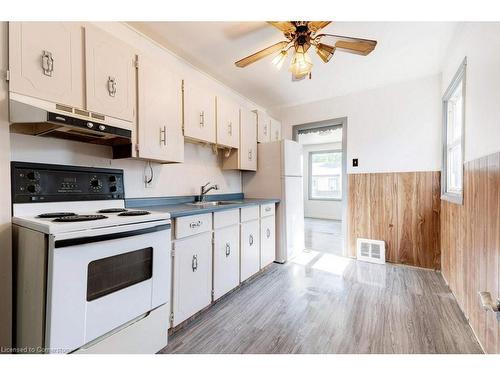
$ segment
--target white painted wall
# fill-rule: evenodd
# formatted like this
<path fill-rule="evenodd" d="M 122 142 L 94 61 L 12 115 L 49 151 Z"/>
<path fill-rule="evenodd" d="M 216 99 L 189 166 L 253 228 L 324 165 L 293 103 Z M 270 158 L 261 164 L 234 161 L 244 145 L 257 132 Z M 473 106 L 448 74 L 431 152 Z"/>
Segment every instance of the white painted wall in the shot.
<path fill-rule="evenodd" d="M 327 219 L 338 220 L 342 220 L 342 201 L 337 201 L 309 200 L 309 183 L 308 179 L 309 173 L 309 153 L 313 151 L 338 150 L 342 150 L 342 145 L 341 141 L 336 143 L 317 144 L 303 145 L 303 177 L 304 185 L 303 189 L 304 193 L 304 213 L 305 217 Z M 346 192 L 344 192 L 344 199 L 346 195 Z"/>
<path fill-rule="evenodd" d="M 500 38 L 496 37 L 500 34 L 500 23 L 464 23 L 460 25 L 447 52 L 443 67 L 441 94 L 445 92 L 465 56 L 467 56 L 465 113 L 465 147 L 464 162 L 469 161 L 500 151 Z"/>
<path fill-rule="evenodd" d="M 439 74 L 415 80 L 322 101 L 296 106 L 282 108 L 279 112 L 283 122 L 284 137 L 292 139 L 292 125 L 301 124 L 343 117 L 347 117 L 347 173 L 399 172 L 408 171 L 426 171 L 439 170 L 441 166 L 441 78 Z M 359 158 L 359 167 L 352 168 L 352 158 Z"/>
<path fill-rule="evenodd" d="M 9 134 L 8 111 L 8 88 L 7 83 L 4 78 L 8 64 L 7 55 L 7 22 L 0 22 L 0 179 L 3 183 L 0 186 L 0 229 L 0 338 L 0 347 L 10 347 L 11 341 L 11 313 L 12 309 L 11 300 L 12 277 L 11 264 L 11 231 L 10 224 L 11 212 L 10 208 L 11 204 L 10 197 L 10 155 Z"/>

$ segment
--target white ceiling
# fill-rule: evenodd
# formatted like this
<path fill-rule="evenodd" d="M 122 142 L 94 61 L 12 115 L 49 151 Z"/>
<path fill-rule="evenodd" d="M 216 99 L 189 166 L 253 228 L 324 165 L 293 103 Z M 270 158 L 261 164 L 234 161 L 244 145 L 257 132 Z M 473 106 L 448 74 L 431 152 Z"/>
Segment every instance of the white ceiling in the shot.
<path fill-rule="evenodd" d="M 236 68 L 234 62 L 256 51 L 284 39 L 278 30 L 263 22 L 135 22 L 130 24 L 166 47 L 198 68 L 204 71 L 256 103 L 267 108 L 286 106 L 320 100 L 438 73 L 441 71 L 441 64 L 457 24 L 449 22 L 438 23 L 424 22 L 340 22 L 330 24 L 324 31 L 330 33 L 378 40 L 377 48 L 367 57 L 340 52 L 336 52 L 331 61 L 326 65 L 311 51 L 313 62 L 312 78 L 293 83 L 288 68 L 289 60 L 279 72 L 271 63 L 272 55 L 245 68 Z"/>

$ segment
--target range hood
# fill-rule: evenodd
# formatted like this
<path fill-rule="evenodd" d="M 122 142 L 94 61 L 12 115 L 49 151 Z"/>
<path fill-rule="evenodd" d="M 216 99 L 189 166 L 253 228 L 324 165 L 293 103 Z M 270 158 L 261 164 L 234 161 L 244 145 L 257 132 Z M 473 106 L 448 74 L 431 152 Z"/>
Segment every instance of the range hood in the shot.
<path fill-rule="evenodd" d="M 23 102 L 24 97 L 20 95 L 18 101 L 16 95 L 11 93 L 9 101 L 9 107 L 10 131 L 14 133 L 63 139 L 103 145 L 113 146 L 113 152 L 115 157 L 124 157 L 114 154 L 123 154 L 123 150 L 131 148 L 132 131 L 123 127 L 112 125 L 105 121 L 106 117 L 101 115 L 51 103 L 49 108 L 44 100 L 39 103 L 29 103 Z M 122 151 L 117 153 L 115 148 L 122 149 Z"/>

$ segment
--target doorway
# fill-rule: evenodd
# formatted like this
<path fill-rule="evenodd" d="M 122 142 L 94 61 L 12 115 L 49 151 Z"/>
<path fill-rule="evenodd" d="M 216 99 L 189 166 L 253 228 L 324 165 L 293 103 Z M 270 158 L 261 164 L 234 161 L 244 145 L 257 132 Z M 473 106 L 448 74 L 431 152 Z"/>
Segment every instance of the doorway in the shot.
<path fill-rule="evenodd" d="M 293 126 L 293 139 L 303 146 L 303 175 L 304 184 L 303 188 L 304 210 L 305 244 L 307 250 L 331 254 L 339 256 L 346 256 L 346 217 L 347 205 L 346 146 L 347 118 L 341 118 L 324 121 Z"/>

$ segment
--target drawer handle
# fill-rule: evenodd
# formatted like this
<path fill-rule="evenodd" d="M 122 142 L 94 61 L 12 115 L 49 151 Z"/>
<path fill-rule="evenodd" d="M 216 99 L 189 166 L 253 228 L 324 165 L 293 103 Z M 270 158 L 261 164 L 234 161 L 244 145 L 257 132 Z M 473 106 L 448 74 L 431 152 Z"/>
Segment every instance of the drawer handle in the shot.
<path fill-rule="evenodd" d="M 115 77 L 109 76 L 108 77 L 108 81 L 107 86 L 108 92 L 111 97 L 115 97 L 117 90 L 116 80 Z"/>
<path fill-rule="evenodd" d="M 53 70 L 54 64 L 54 59 L 51 52 L 44 50 L 42 53 L 42 60 L 41 58 L 43 74 L 47 76 L 52 77 Z"/>
<path fill-rule="evenodd" d="M 250 234 L 249 237 L 249 245 L 252 246 L 254 242 L 254 238 L 252 234 Z"/>
<path fill-rule="evenodd" d="M 200 227 L 202 225 L 202 221 L 200 220 L 196 221 L 198 222 L 193 222 L 189 224 L 190 228 L 193 229 Z"/>
<path fill-rule="evenodd" d="M 204 111 L 201 111 L 200 114 L 200 121 L 199 123 L 200 127 L 204 127 Z"/>
<path fill-rule="evenodd" d="M 266 231 L 266 237 L 269 238 L 270 238 L 270 235 L 271 233 L 269 228 L 267 228 Z"/>
<path fill-rule="evenodd" d="M 230 243 L 226 243 L 225 248 L 225 253 L 226 257 L 230 257 L 229 256 L 231 252 Z"/>
<path fill-rule="evenodd" d="M 197 270 L 198 266 L 198 259 L 196 253 L 194 256 L 193 254 L 192 263 L 192 271 L 195 272 Z"/>

